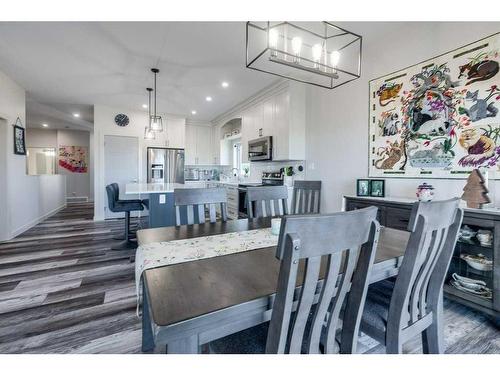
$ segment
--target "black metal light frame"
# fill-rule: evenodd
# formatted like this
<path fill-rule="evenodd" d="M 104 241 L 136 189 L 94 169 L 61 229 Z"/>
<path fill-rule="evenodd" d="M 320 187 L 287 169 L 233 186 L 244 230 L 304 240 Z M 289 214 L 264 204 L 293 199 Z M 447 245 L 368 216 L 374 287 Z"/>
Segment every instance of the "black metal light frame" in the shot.
<path fill-rule="evenodd" d="M 284 78 L 324 88 L 331 89 L 338 87 L 357 79 L 361 77 L 362 41 L 362 36 L 344 29 L 329 22 L 325 21 L 320 21 L 327 27 L 332 27 L 340 31 L 340 33 L 332 36 L 321 35 L 297 25 L 286 21 L 274 24 L 271 28 L 270 21 L 267 21 L 267 27 L 261 27 L 247 20 L 246 27 L 246 67 L 250 69 L 270 74 Z M 330 84 L 328 86 L 287 75 L 269 71 L 253 66 L 252 65 L 267 52 L 271 50 L 288 56 L 294 57 L 295 55 L 289 52 L 269 47 L 269 37 L 267 40 L 267 46 L 249 62 L 249 28 L 252 27 L 269 34 L 270 29 L 282 26 L 287 25 L 325 40 L 346 35 L 353 35 L 355 39 L 336 50 L 340 51 L 359 41 L 359 53 L 356 73 L 351 72 L 327 65 L 302 57 L 299 59 L 313 63 L 326 68 L 334 68 L 335 71 L 345 73 L 353 78 L 336 85 L 334 83 L 335 77 L 330 74 L 298 64 L 270 57 L 269 60 L 278 63 L 301 70 L 320 75 L 331 77 Z"/>

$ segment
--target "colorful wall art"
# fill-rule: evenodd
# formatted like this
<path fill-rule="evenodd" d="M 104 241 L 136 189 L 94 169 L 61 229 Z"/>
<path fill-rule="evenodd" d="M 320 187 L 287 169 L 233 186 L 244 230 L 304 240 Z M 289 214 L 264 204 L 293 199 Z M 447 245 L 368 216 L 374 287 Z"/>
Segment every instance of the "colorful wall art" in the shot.
<path fill-rule="evenodd" d="M 88 173 L 87 156 L 87 147 L 75 146 L 59 146 L 59 166 L 65 169 L 74 173 Z"/>
<path fill-rule="evenodd" d="M 491 36 L 453 51 L 402 70 L 370 81 L 369 156 L 369 177 L 383 177 L 467 178 L 473 168 L 490 168 L 500 172 L 500 76 L 499 72 L 500 50 L 500 33 Z"/>

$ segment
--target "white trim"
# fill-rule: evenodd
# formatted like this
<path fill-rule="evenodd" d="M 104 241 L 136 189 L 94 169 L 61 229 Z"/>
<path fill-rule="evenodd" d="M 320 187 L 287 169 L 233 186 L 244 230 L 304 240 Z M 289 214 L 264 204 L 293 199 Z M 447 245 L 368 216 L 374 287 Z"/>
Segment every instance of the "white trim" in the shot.
<path fill-rule="evenodd" d="M 34 220 L 13 231 L 9 234 L 9 238 L 6 241 L 10 240 L 16 237 L 30 229 L 63 209 L 66 208 L 66 203 L 59 207 L 58 207 Z"/>
<path fill-rule="evenodd" d="M 89 197 L 87 196 L 81 196 L 77 197 L 73 196 L 70 196 L 66 197 L 66 203 L 75 202 L 89 202 Z"/>
<path fill-rule="evenodd" d="M 274 82 L 270 85 L 261 90 L 215 118 L 210 122 L 214 125 L 219 125 L 220 123 L 224 123 L 232 119 L 232 118 L 241 116 L 241 113 L 250 107 L 257 103 L 262 101 L 280 91 L 289 87 L 290 81 L 285 81 L 279 80 Z"/>

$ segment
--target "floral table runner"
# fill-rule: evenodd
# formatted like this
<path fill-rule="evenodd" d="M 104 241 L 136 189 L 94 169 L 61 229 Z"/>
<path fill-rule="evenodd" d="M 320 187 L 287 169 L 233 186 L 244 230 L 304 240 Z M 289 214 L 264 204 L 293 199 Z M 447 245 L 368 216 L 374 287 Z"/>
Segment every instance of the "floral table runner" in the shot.
<path fill-rule="evenodd" d="M 186 262 L 242 252 L 268 247 L 276 246 L 278 242 L 278 236 L 271 235 L 271 228 L 261 229 L 207 236 L 190 239 L 151 243 L 146 245 L 139 246 L 136 252 L 135 265 L 135 271 L 136 289 L 139 307 L 141 299 L 142 287 L 142 273 L 148 269 L 171 265 Z"/>

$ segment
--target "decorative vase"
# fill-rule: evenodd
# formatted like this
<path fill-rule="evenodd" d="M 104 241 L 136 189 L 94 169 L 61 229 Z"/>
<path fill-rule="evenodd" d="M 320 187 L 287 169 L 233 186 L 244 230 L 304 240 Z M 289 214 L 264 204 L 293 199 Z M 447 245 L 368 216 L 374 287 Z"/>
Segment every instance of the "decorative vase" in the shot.
<path fill-rule="evenodd" d="M 286 176 L 285 174 L 284 179 L 284 185 L 289 187 L 293 186 L 293 176 Z"/>
<path fill-rule="evenodd" d="M 434 187 L 431 185 L 426 183 L 422 183 L 424 184 L 419 185 L 417 189 L 416 195 L 419 201 L 428 202 L 426 201 L 431 201 L 434 197 L 434 191 L 433 193 Z"/>

